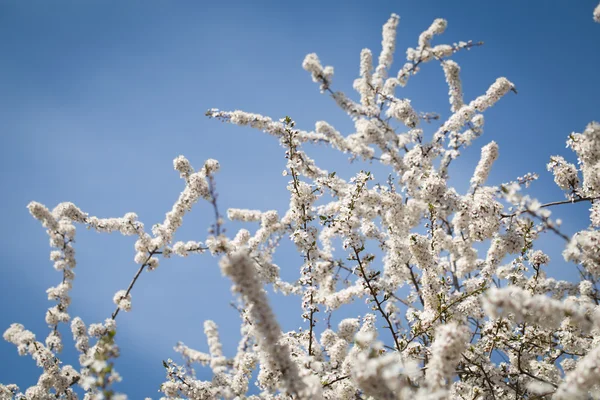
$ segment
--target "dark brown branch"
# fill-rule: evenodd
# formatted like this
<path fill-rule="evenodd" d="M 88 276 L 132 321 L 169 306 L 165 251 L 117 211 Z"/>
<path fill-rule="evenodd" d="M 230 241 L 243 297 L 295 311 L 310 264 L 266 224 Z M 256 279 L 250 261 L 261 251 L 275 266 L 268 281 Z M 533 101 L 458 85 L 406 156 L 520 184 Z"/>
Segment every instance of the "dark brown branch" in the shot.
<path fill-rule="evenodd" d="M 212 233 L 213 233 L 218 237 L 221 233 L 221 228 L 222 220 L 221 216 L 219 212 L 217 201 L 218 196 L 216 192 L 216 187 L 213 176 L 209 173 L 207 168 L 207 175 L 209 188 L 209 192 L 211 197 L 210 202 L 212 204 L 215 216 L 215 225 Z"/>
<path fill-rule="evenodd" d="M 316 311 L 314 305 L 314 296 L 311 290 L 310 298 L 309 327 L 308 354 L 310 356 L 314 353 L 312 348 L 314 332 L 313 332 L 315 324 L 314 315 Z M 288 134 L 289 157 L 290 162 L 297 155 L 296 151 L 296 146 L 294 143 L 294 131 L 290 128 L 293 128 L 294 124 L 290 117 L 286 117 L 285 120 L 286 127 L 285 129 Z M 299 177 L 297 172 L 294 168 L 290 166 L 290 169 L 293 180 L 293 185 L 296 195 L 300 200 L 301 196 L 299 186 Z M 302 217 L 303 223 L 302 228 L 306 233 L 308 230 L 308 225 L 309 217 L 307 214 L 306 204 L 302 203 Z M 312 268 L 309 263 L 308 271 L 310 288 L 313 286 L 313 280 L 312 275 L 310 275 Z M 310 248 L 306 253 L 305 257 L 308 262 L 311 263 Z"/>
<path fill-rule="evenodd" d="M 383 302 L 378 299 L 376 291 L 371 284 L 371 279 L 367 275 L 362 263 L 358 250 L 354 247 L 352 247 L 354 251 L 359 268 L 362 276 L 372 297 L 375 302 L 380 313 L 386 321 L 388 325 L 386 326 L 390 331 L 394 341 L 397 352 L 400 350 L 397 333 L 394 331 L 392 322 L 389 318 L 389 316 L 385 311 L 382 306 Z"/>
<path fill-rule="evenodd" d="M 333 381 L 328 382 L 324 384 L 323 383 L 323 388 L 326 387 L 333 385 L 333 384 L 346 379 L 350 378 L 350 375 L 344 375 L 346 376 L 341 376 L 332 380 Z"/>
<path fill-rule="evenodd" d="M 422 305 L 423 307 L 424 305 L 424 300 L 421 294 L 421 293 L 416 276 L 415 276 L 413 271 L 409 264 L 407 263 L 406 265 L 410 272 L 412 282 L 415 288 L 417 294 Z"/>
<path fill-rule="evenodd" d="M 571 200 L 556 201 L 543 204 L 538 208 L 544 208 L 558 205 L 567 204 L 572 204 L 587 201 L 592 201 L 600 200 L 600 197 L 580 197 L 575 199 Z M 501 214 L 501 218 L 508 218 L 513 217 L 520 214 L 528 212 L 528 209 L 523 211 L 517 211 L 511 214 Z"/>
<path fill-rule="evenodd" d="M 144 262 L 140 267 L 134 276 L 128 287 L 124 296 L 125 297 L 127 297 L 130 293 L 132 289 L 143 270 L 148 264 L 149 260 L 156 254 L 156 249 L 152 251 L 151 251 Z M 115 320 L 120 310 L 120 309 L 117 304 L 117 307 L 113 313 L 112 314 L 111 319 Z"/>

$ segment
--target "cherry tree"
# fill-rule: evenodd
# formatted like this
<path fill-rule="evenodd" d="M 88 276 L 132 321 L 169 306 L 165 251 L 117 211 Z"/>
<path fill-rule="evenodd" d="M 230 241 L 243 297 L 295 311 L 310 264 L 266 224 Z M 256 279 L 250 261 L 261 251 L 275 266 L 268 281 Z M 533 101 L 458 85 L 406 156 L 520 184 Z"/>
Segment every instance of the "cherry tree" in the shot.
<path fill-rule="evenodd" d="M 353 82 L 358 101 L 335 89 L 333 67 L 323 65 L 316 54 L 307 54 L 302 66 L 319 86 L 354 122 L 355 132 L 345 136 L 324 120 L 316 123 L 314 130 L 300 130 L 289 116 L 279 120 L 242 111 L 209 110 L 206 116 L 235 125 L 249 126 L 274 136 L 285 150 L 290 208 L 282 215 L 272 210 L 227 209 L 228 220 L 260 223 L 255 233 L 243 228 L 227 237 L 216 191 L 219 163 L 211 158 L 196 170 L 183 155 L 172 162 L 185 187 L 163 221 L 148 230 L 133 212 L 117 218 L 98 218 L 69 203 L 61 203 L 51 210 L 38 202 L 29 203 L 29 211 L 47 230 L 52 249 L 50 258 L 63 279 L 47 291 L 49 300 L 57 302 L 45 313 L 49 332 L 42 342 L 21 324 L 13 323 L 2 337 L 15 345 L 20 355 L 30 355 L 41 369 L 37 384 L 22 391 L 15 385 L 0 385 L 0 399 L 76 399 L 83 390 L 85 399 L 124 399 L 111 386 L 121 378 L 115 369 L 117 316 L 131 310 L 135 285 L 145 272 L 158 268 L 161 259 L 204 254 L 219 258 L 222 273 L 230 280 L 240 316 L 240 341 L 233 357 L 226 357 L 214 321 L 203 324 L 209 348 L 208 354 L 179 343 L 175 349 L 186 361 L 185 367 L 169 359 L 163 363 L 167 376 L 160 389 L 165 399 L 406 399 L 577 399 L 600 398 L 600 123 L 593 122 L 568 136 L 567 145 L 577 156 L 577 166 L 559 155 L 549 157 L 547 167 L 566 198 L 543 204 L 525 192 L 538 175 L 530 173 L 495 187 L 485 183 L 500 152 L 494 140 L 484 144 L 465 194 L 449 186 L 453 160 L 483 135 L 484 111 L 518 88 L 501 76 L 480 96 L 470 100 L 463 97 L 459 64 L 451 59 L 454 53 L 481 45 L 472 41 L 435 45 L 431 42 L 443 33 L 448 22 L 437 18 L 421 35 L 397 73 L 391 74 L 399 17 L 393 14 L 383 26 L 381 51 L 376 59 L 369 48 L 360 53 L 360 77 Z M 140 266 L 128 286 L 114 295 L 115 310 L 105 321 L 89 324 L 69 314 L 70 292 L 74 281 L 76 225 L 102 232 L 136 236 L 134 261 Z M 396 97 L 396 88 L 405 86 L 428 63 L 440 64 L 448 85 L 451 116 L 441 123 L 436 115 L 415 110 L 408 99 Z M 378 181 L 370 171 L 359 171 L 349 181 L 320 167 L 302 147 L 309 143 L 322 143 L 357 159 L 381 164 L 391 172 L 387 180 Z M 551 260 L 536 244 L 544 231 L 564 239 L 563 259 L 576 265 L 579 276 L 568 281 L 547 277 L 546 270 Z M 214 220 L 204 241 L 174 241 L 186 213 L 200 200 L 212 204 Z M 305 328 L 283 333 L 264 288 L 302 299 L 299 322 Z M 554 205 L 585 202 L 590 206 L 589 227 L 568 237 L 550 211 Z M 282 280 L 274 257 L 280 242 L 290 240 L 303 259 L 295 281 Z M 68 323 L 79 354 L 79 366 L 63 365 L 59 357 L 64 345 L 59 328 Z M 344 319 L 335 327 L 329 319 L 340 307 L 354 303 L 362 312 L 361 317 Z M 194 368 L 199 365 L 211 368 L 213 380 L 197 380 Z M 593 12 L 595 22 L 600 22 L 600 4 Z M 438 126 L 429 135 L 423 126 Z"/>

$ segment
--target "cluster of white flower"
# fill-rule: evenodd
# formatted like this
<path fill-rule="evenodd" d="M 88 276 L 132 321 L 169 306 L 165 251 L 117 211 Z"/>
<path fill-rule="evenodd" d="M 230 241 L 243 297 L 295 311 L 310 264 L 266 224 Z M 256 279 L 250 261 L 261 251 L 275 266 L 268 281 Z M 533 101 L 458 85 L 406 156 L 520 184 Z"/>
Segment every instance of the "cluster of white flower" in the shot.
<path fill-rule="evenodd" d="M 581 191 L 581 196 L 594 197 L 600 197 L 600 123 L 596 122 L 591 122 L 586 128 L 583 133 L 575 133 L 571 134 L 567 142 L 567 146 L 572 148 L 576 153 L 578 157 L 581 172 L 583 176 L 583 187 Z"/>
<path fill-rule="evenodd" d="M 562 156 L 552 156 L 547 166 L 548 171 L 551 171 L 554 175 L 554 181 L 562 190 L 575 191 L 579 186 L 579 179 L 575 165 L 568 163 Z"/>
<path fill-rule="evenodd" d="M 227 215 L 230 220 L 235 220 L 247 222 L 260 221 L 262 214 L 260 210 L 256 210 L 238 209 L 231 208 L 227 210 Z"/>
<path fill-rule="evenodd" d="M 443 68 L 449 88 L 449 101 L 451 105 L 451 112 L 457 112 L 463 105 L 463 99 L 462 84 L 460 78 L 460 67 L 454 60 L 448 60 L 442 63 Z"/>
<path fill-rule="evenodd" d="M 591 209 L 590 207 L 590 218 L 592 226 L 596 228 L 600 228 L 600 201 L 596 200 L 593 204 Z"/>
<path fill-rule="evenodd" d="M 369 49 L 363 49 L 361 53 L 360 64 L 360 78 L 356 79 L 353 86 L 361 96 L 361 104 L 368 105 L 372 104 L 375 97 L 375 88 L 371 87 L 373 65 L 372 54 Z"/>
<path fill-rule="evenodd" d="M 235 290 L 241 293 L 247 306 L 250 307 L 250 318 L 257 323 L 255 327 L 256 332 L 255 337 L 266 359 L 260 361 L 268 364 L 267 368 L 274 372 L 278 371 L 281 376 L 281 389 L 286 393 L 310 399 L 311 389 L 320 389 L 307 386 L 305 380 L 300 378 L 297 364 L 292 360 L 288 346 L 280 342 L 281 330 L 269 305 L 261 283 L 257 276 L 254 265 L 245 253 L 237 253 L 221 261 L 222 272 L 233 280 Z"/>
<path fill-rule="evenodd" d="M 410 104 L 410 100 L 397 100 L 392 102 L 387 112 L 388 116 L 395 118 L 405 124 L 407 127 L 412 128 L 416 127 L 419 122 L 419 118 L 417 114 Z"/>
<path fill-rule="evenodd" d="M 48 298 L 58 303 L 45 314 L 50 330 L 44 344 L 20 324 L 11 324 L 3 338 L 15 345 L 20 355 L 29 354 L 43 370 L 37 383 L 23 393 L 14 385 L 0 385 L 0 399 L 77 399 L 76 386 L 85 391 L 85 400 L 125 399 L 110 387 L 121 379 L 113 365 L 120 352 L 115 341 L 117 315 L 131 309 L 131 294 L 141 274 L 158 266 L 159 258 L 205 253 L 220 257 L 221 271 L 233 281 L 233 293 L 239 295 L 241 324 L 239 345 L 233 358 L 223 349 L 215 322 L 205 321 L 208 354 L 177 343 L 175 349 L 187 363 L 185 368 L 170 360 L 163 363 L 167 377 L 160 389 L 166 399 L 392 399 L 507 399 L 536 398 L 583 399 L 600 397 L 600 124 L 592 121 L 582 133 L 572 133 L 567 142 L 579 158 L 577 167 L 554 155 L 547 166 L 559 188 L 568 191 L 568 199 L 544 204 L 520 192 L 538 177 L 531 173 L 496 188 L 486 183 L 500 150 L 494 141 L 484 146 L 466 194 L 449 187 L 451 162 L 483 132 L 484 112 L 515 87 L 507 78 L 499 78 L 480 96 L 465 104 L 458 63 L 446 58 L 480 43 L 467 42 L 432 46 L 433 38 L 443 33 L 448 23 L 439 18 L 419 36 L 417 49 L 407 49 L 407 62 L 394 78 L 388 76 L 392 63 L 399 17 L 393 14 L 383 27 L 382 49 L 375 67 L 370 49 L 361 51 L 359 78 L 353 82 L 359 101 L 332 90 L 333 67 L 323 67 L 316 54 L 307 55 L 302 66 L 354 121 L 355 132 L 344 136 L 324 120 L 317 123 L 313 132 L 298 130 L 290 117 L 278 121 L 250 112 L 209 110 L 206 115 L 237 125 L 249 126 L 275 136 L 285 150 L 290 208 L 281 216 L 275 211 L 228 208 L 228 220 L 255 223 L 257 230 L 241 229 L 230 239 L 220 227 L 225 223 L 218 210 L 214 176 L 220 163 L 209 158 L 198 171 L 181 155 L 172 164 L 186 185 L 166 217 L 148 233 L 134 212 L 119 218 L 100 218 L 86 214 L 71 203 L 61 203 L 52 211 L 37 202 L 29 203 L 29 211 L 48 231 L 54 268 L 62 273 L 61 283 L 48 289 Z M 127 288 L 114 294 L 115 311 L 104 322 L 85 325 L 82 318 L 69 316 L 70 293 L 75 275 L 75 223 L 97 230 L 137 236 L 134 261 L 140 265 Z M 417 73 L 423 63 L 439 60 L 448 84 L 451 115 L 429 136 L 419 123 L 422 116 L 409 100 L 395 97 L 395 88 Z M 362 170 L 348 180 L 324 170 L 302 149 L 303 143 L 324 143 L 352 157 L 380 162 L 391 171 L 387 182 L 372 184 L 375 175 Z M 577 264 L 580 282 L 556 280 L 545 275 L 551 259 L 537 247 L 539 235 L 546 230 L 565 240 L 564 258 Z M 215 220 L 205 241 L 173 241 L 186 213 L 202 198 L 214 207 Z M 283 333 L 269 304 L 265 284 L 279 294 L 300 296 L 302 329 Z M 549 207 L 572 202 L 590 202 L 590 226 L 570 237 L 561 232 L 561 223 L 550 219 Z M 279 243 L 288 238 L 302 257 L 296 264 L 298 279 L 283 281 L 273 260 Z M 59 325 L 69 322 L 79 358 L 79 370 L 63 364 L 58 357 L 63 345 Z M 347 305 L 367 303 L 363 317 L 344 319 L 332 330 L 331 317 Z M 211 380 L 198 380 L 193 365 L 211 366 Z M 399 120 L 408 130 L 393 126 Z M 593 14 L 600 20 L 600 5 Z M 327 319 L 315 317 L 325 311 Z"/>
<path fill-rule="evenodd" d="M 45 341 L 49 350 L 60 352 L 63 345 L 58 327 L 59 323 L 67 323 L 71 320 L 68 310 L 71 300 L 69 295 L 75 275 L 73 270 L 76 266 L 75 251 L 72 245 L 75 239 L 76 230 L 73 222 L 85 223 L 88 219 L 86 214 L 71 203 L 61 203 L 51 212 L 40 203 L 33 202 L 28 205 L 29 212 L 37 219 L 41 221 L 43 226 L 47 228 L 47 233 L 50 238 L 50 245 L 59 250 L 53 250 L 50 254 L 50 258 L 54 263 L 54 268 L 62 273 L 62 282 L 55 287 L 50 287 L 47 291 L 48 299 L 56 301 L 57 305 L 49 308 L 46 313 L 46 323 L 52 328 Z"/>
<path fill-rule="evenodd" d="M 333 67 L 329 66 L 324 68 L 321 63 L 318 57 L 315 53 L 311 53 L 306 56 L 301 66 L 307 71 L 311 73 L 314 82 L 321 82 L 321 90 L 324 90 L 328 88 L 332 77 L 334 72 Z"/>
<path fill-rule="evenodd" d="M 444 388 L 448 386 L 452 381 L 456 367 L 461 360 L 461 356 L 469 340 L 470 333 L 467 327 L 451 322 L 437 328 L 435 334 L 435 339 L 431 347 L 431 359 L 427 365 L 426 376 L 427 381 L 433 390 Z"/>
<path fill-rule="evenodd" d="M 180 172 L 180 176 L 185 179 L 187 180 L 194 171 L 194 170 L 189 161 L 183 156 L 181 155 L 174 159 L 173 163 L 174 169 Z"/>
<path fill-rule="evenodd" d="M 482 148 L 481 153 L 481 157 L 479 162 L 471 179 L 471 184 L 476 186 L 483 185 L 487 179 L 494 161 L 498 158 L 498 145 L 493 141 L 487 145 Z"/>
<path fill-rule="evenodd" d="M 597 346 L 578 362 L 575 368 L 567 373 L 565 379 L 556 390 L 554 397 L 559 400 L 580 399 L 588 398 L 590 390 L 597 386 L 600 379 L 600 346 Z"/>
<path fill-rule="evenodd" d="M 485 94 L 480 96 L 471 102 L 470 105 L 472 108 L 479 112 L 485 111 L 487 109 L 492 106 L 510 90 L 514 90 L 514 85 L 504 77 L 500 77 L 492 84 Z"/>
<path fill-rule="evenodd" d="M 26 329 L 20 324 L 12 324 L 4 333 L 3 338 L 16 346 L 20 355 L 29 354 L 36 362 L 37 366 L 43 369 L 36 385 L 30 387 L 23 393 L 13 393 L 18 391 L 18 387 L 11 385 L 8 387 L 0 386 L 0 393 L 7 395 L 6 399 L 11 399 L 13 394 L 15 398 L 36 399 L 46 399 L 51 390 L 61 394 L 63 399 L 77 399 L 77 395 L 72 387 L 80 378 L 80 374 L 70 365 L 61 366 L 58 358 L 56 358 L 52 350 L 41 343 L 36 341 L 34 334 Z"/>
<path fill-rule="evenodd" d="M 538 295 L 532 296 L 528 291 L 515 286 L 499 289 L 492 288 L 488 291 L 485 304 L 489 315 L 495 317 L 509 316 L 519 322 L 527 322 L 551 329 L 559 327 L 564 321 L 568 317 L 573 325 L 583 332 L 589 332 L 593 327 L 598 328 L 600 324 L 596 317 L 592 317 L 588 314 L 593 311 L 588 302 L 580 305 L 574 298 L 564 302 L 559 300 L 550 299 L 544 295 Z"/>
<path fill-rule="evenodd" d="M 170 257 L 171 254 L 175 254 L 182 257 L 187 257 L 190 252 L 199 253 L 203 253 L 207 248 L 203 246 L 202 242 L 190 241 L 187 242 L 179 241 L 174 243 L 172 247 L 165 246 L 163 250 L 163 257 Z"/>
<path fill-rule="evenodd" d="M 224 371 L 226 367 L 226 359 L 223 354 L 222 347 L 219 337 L 218 332 L 217 325 L 213 321 L 207 320 L 204 324 L 204 332 L 208 340 L 210 355 L 210 366 L 214 373 L 216 374 Z"/>
<path fill-rule="evenodd" d="M 131 311 L 131 294 L 126 290 L 120 290 L 114 295 L 113 300 L 113 302 L 121 309 L 127 312 Z"/>
<path fill-rule="evenodd" d="M 393 13 L 388 20 L 383 26 L 382 35 L 382 50 L 378 59 L 378 65 L 375 71 L 374 83 L 376 88 L 381 89 L 382 81 L 386 78 L 393 61 L 393 57 L 396 45 L 396 32 L 400 17 Z"/>

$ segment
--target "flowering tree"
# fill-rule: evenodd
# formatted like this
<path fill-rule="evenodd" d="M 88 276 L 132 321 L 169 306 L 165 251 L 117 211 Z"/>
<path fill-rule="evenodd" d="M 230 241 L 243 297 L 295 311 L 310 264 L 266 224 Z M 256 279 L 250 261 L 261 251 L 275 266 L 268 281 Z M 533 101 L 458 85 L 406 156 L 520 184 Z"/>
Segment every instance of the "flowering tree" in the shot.
<path fill-rule="evenodd" d="M 537 176 L 532 173 L 496 187 L 485 184 L 499 150 L 495 141 L 483 146 L 466 194 L 447 186 L 452 162 L 483 133 L 484 112 L 516 87 L 506 78 L 498 78 L 483 95 L 467 102 L 462 95 L 459 65 L 449 58 L 456 52 L 480 45 L 471 41 L 448 45 L 431 45 L 432 39 L 445 31 L 446 21 L 439 18 L 419 36 L 417 47 L 407 49 L 407 61 L 395 76 L 390 76 L 398 17 L 393 14 L 383 27 L 382 49 L 375 65 L 370 49 L 361 51 L 360 76 L 353 84 L 360 98 L 358 102 L 333 89 L 333 67 L 323 67 L 316 54 L 307 55 L 302 66 L 354 121 L 356 132 L 345 137 L 323 120 L 311 131 L 302 131 L 289 116 L 279 121 L 247 112 L 208 110 L 209 117 L 262 130 L 278 138 L 285 150 L 290 201 L 288 212 L 228 209 L 229 220 L 260 222 L 260 228 L 254 234 L 243 228 L 232 237 L 225 236 L 215 185 L 219 162 L 211 159 L 196 171 L 182 155 L 173 162 L 186 186 L 164 220 L 148 231 L 134 213 L 107 219 L 91 216 L 70 203 L 61 203 L 51 211 L 39 202 L 29 203 L 29 212 L 48 230 L 55 270 L 62 272 L 62 281 L 47 291 L 49 299 L 57 302 L 45 315 L 50 331 L 43 343 L 22 325 L 14 323 L 4 332 L 4 339 L 16 345 L 20 355 L 30 354 L 42 370 L 37 384 L 22 392 L 14 385 L 0 385 L 0 399 L 76 399 L 79 386 L 87 399 L 126 398 L 112 390 L 112 383 L 120 379 L 113 365 L 119 353 L 115 340 L 119 311 L 130 311 L 132 290 L 142 274 L 158 267 L 160 258 L 206 253 L 216 256 L 239 301 L 241 339 L 234 358 L 225 357 L 215 322 L 204 323 L 210 353 L 203 353 L 178 343 L 176 349 L 188 363 L 185 368 L 170 360 L 163 362 L 168 377 L 161 387 L 164 398 L 217 399 L 402 399 L 406 398 L 507 399 L 573 399 L 600 398 L 600 124 L 592 122 L 580 133 L 571 133 L 566 144 L 577 154 L 578 166 L 557 155 L 549 158 L 548 169 L 567 198 L 543 205 L 523 192 Z M 81 318 L 69 316 L 70 292 L 74 280 L 76 223 L 101 232 L 116 232 L 137 237 L 135 261 L 140 266 L 128 287 L 114 295 L 115 310 L 105 322 L 86 325 Z M 408 100 L 395 96 L 395 87 L 406 85 L 425 63 L 440 62 L 448 84 L 451 114 L 430 137 L 421 125 L 436 122 L 437 115 L 417 112 Z M 385 184 L 373 184 L 374 174 L 361 170 L 349 182 L 319 167 L 302 148 L 304 143 L 323 143 L 359 159 L 383 163 L 391 173 Z M 537 238 L 547 230 L 565 240 L 564 259 L 577 264 L 579 282 L 558 280 L 545 276 L 550 258 L 535 246 Z M 265 285 L 284 294 L 302 297 L 301 318 L 306 329 L 283 333 L 266 298 Z M 200 200 L 212 203 L 215 219 L 204 242 L 173 241 L 186 213 Z M 590 203 L 590 227 L 570 237 L 561 232 L 558 220 L 551 219 L 551 206 L 579 202 Z M 303 258 L 297 281 L 284 282 L 273 259 L 279 243 L 289 237 Z M 62 364 L 58 358 L 63 346 L 59 326 L 69 322 L 79 355 L 80 368 Z M 343 319 L 336 328 L 327 319 L 342 306 L 355 302 L 367 313 L 359 318 Z M 211 381 L 196 380 L 193 364 L 209 365 L 214 375 Z M 254 374 L 259 391 L 249 390 Z M 600 5 L 594 11 L 594 19 L 600 23 Z"/>

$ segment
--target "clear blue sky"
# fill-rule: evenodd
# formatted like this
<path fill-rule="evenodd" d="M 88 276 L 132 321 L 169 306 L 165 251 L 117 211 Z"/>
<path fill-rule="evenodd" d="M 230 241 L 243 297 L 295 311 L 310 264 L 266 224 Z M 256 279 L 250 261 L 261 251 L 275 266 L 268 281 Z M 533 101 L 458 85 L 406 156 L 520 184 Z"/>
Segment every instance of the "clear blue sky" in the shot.
<path fill-rule="evenodd" d="M 532 171 L 543 176 L 533 190 L 542 201 L 563 199 L 544 166 L 551 154 L 571 155 L 564 142 L 571 131 L 582 131 L 588 122 L 599 119 L 600 26 L 591 20 L 596 1 L 377 1 L 239 1 L 217 2 L 185 1 L 0 1 L 0 132 L 3 140 L 0 149 L 0 206 L 4 214 L 0 240 L 3 256 L 0 265 L 0 332 L 18 321 L 44 339 L 49 329 L 45 326 L 46 288 L 61 281 L 48 258 L 50 250 L 44 228 L 29 216 L 25 206 L 34 199 L 52 207 L 62 201 L 71 201 L 93 215 L 112 218 L 134 210 L 148 227 L 163 220 L 183 186 L 172 166 L 172 158 L 184 153 L 197 167 L 207 158 L 217 158 L 223 166 L 217 180 L 221 206 L 284 210 L 287 206 L 286 179 L 280 176 L 286 162 L 276 140 L 264 134 L 208 120 L 203 113 L 209 108 L 242 109 L 279 118 L 290 114 L 302 129 L 311 130 L 317 120 L 327 120 L 348 135 L 353 125 L 328 97 L 320 93 L 300 64 L 307 53 L 316 51 L 324 64 L 335 66 L 334 88 L 350 91 L 357 74 L 360 49 L 367 47 L 379 54 L 382 25 L 392 12 L 400 15 L 395 70 L 401 66 L 406 47 L 416 45 L 417 37 L 437 17 L 448 19 L 448 31 L 434 43 L 450 43 L 462 40 L 486 41 L 484 46 L 457 55 L 467 101 L 484 92 L 499 75 L 514 81 L 520 94 L 508 96 L 486 114 L 486 133 L 456 165 L 455 176 L 471 176 L 481 146 L 494 139 L 500 145 L 500 157 L 489 180 L 495 185 Z M 229 307 L 229 283 L 209 256 L 164 260 L 157 271 L 143 275 L 133 291 L 133 312 L 118 315 L 118 341 L 123 351 L 116 368 L 125 379 L 117 388 L 134 399 L 159 395 L 155 392 L 165 376 L 160 360 L 175 356 L 172 348 L 178 340 L 202 350 L 207 350 L 201 325 L 206 318 L 220 325 L 226 349 L 233 350 L 238 336 L 236 312 Z M 113 309 L 112 294 L 126 287 L 135 271 L 133 239 L 79 230 L 76 246 L 78 263 L 71 310 L 88 324 L 106 319 Z M 447 89 L 440 66 L 432 62 L 400 92 L 419 110 L 448 114 Z M 0 341 L 0 382 L 33 385 L 39 373 L 30 357 L 19 357 L 13 345 Z M 202 203 L 184 221 L 179 240 L 203 240 L 213 217 L 209 205 Z M 345 164 L 344 158 L 320 148 L 314 152 L 347 177 L 359 168 Z M 568 233 L 585 224 L 585 206 L 561 213 Z M 301 258 L 279 264 L 292 277 Z M 298 306 L 297 301 L 277 298 L 276 310 Z M 296 329 L 302 321 L 284 317 L 284 329 Z M 65 351 L 65 363 L 74 363 L 74 351 Z M 71 342 L 69 329 L 63 330 L 68 348 Z"/>

